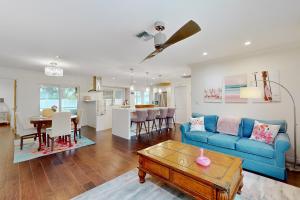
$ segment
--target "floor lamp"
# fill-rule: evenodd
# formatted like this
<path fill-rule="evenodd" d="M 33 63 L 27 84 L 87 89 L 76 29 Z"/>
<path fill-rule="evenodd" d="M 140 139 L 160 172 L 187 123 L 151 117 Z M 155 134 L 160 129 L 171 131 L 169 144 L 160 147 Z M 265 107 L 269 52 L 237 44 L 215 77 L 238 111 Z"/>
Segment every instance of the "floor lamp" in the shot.
<path fill-rule="evenodd" d="M 293 167 L 289 167 L 289 170 L 294 171 L 300 171 L 299 167 L 298 169 L 297 166 L 297 131 L 296 112 L 296 106 L 294 98 L 290 91 L 283 85 L 277 82 L 269 80 L 266 81 L 274 84 L 279 86 L 285 90 L 288 94 L 292 101 L 293 107 L 294 128 L 294 160 Z M 240 96 L 241 98 L 260 99 L 263 97 L 263 92 L 261 88 L 257 87 L 257 82 L 264 82 L 264 80 L 259 80 L 255 79 L 256 83 L 256 86 L 249 87 L 245 87 L 241 88 L 240 92 Z"/>

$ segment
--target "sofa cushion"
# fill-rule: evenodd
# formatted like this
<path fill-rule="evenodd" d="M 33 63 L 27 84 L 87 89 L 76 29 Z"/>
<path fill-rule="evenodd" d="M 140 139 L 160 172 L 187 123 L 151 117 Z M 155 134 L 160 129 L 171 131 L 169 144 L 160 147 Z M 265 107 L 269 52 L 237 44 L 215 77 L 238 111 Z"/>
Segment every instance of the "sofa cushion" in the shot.
<path fill-rule="evenodd" d="M 249 138 L 251 136 L 254 125 L 255 119 L 245 118 L 243 118 L 242 121 L 242 136 L 245 137 Z M 279 133 L 286 133 L 287 128 L 287 124 L 285 120 L 256 120 L 259 122 L 269 124 L 276 125 L 280 125 Z"/>
<path fill-rule="evenodd" d="M 208 144 L 209 144 L 220 147 L 231 149 L 235 149 L 235 144 L 240 138 L 241 137 L 229 135 L 220 133 L 221 134 L 215 134 L 209 137 L 208 140 Z"/>
<path fill-rule="evenodd" d="M 188 139 L 200 142 L 207 143 L 208 139 L 208 137 L 209 137 L 215 134 L 215 133 L 203 131 L 194 131 L 190 132 L 187 132 L 186 134 L 186 138 L 188 138 Z"/>
<path fill-rule="evenodd" d="M 253 140 L 251 140 L 247 138 L 241 138 L 240 140 L 236 142 L 236 150 L 239 151 L 252 154 L 269 158 L 273 158 L 274 156 L 274 147 L 271 145 L 261 142 Z"/>
<path fill-rule="evenodd" d="M 217 128 L 218 116 L 216 115 L 205 115 L 204 120 L 206 132 L 207 131 L 215 133 L 217 132 Z"/>

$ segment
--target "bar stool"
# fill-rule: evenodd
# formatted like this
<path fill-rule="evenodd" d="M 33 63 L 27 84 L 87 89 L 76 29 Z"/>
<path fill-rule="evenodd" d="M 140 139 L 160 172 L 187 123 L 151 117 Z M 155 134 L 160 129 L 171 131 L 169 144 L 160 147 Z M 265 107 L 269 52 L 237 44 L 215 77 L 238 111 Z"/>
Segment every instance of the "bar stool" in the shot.
<path fill-rule="evenodd" d="M 136 123 L 136 137 L 140 136 L 140 133 L 143 125 L 144 125 L 146 132 L 147 133 L 148 133 L 146 125 L 146 122 L 145 124 L 148 115 L 147 111 L 143 110 L 136 110 L 136 118 L 133 118 L 131 121 L 131 126 L 134 123 Z"/>
<path fill-rule="evenodd" d="M 160 113 L 157 117 L 157 118 L 159 121 L 159 130 L 161 133 L 162 129 L 163 122 L 165 119 L 165 123 L 167 127 L 167 117 L 168 109 L 160 109 Z"/>
<path fill-rule="evenodd" d="M 154 125 L 157 132 L 156 117 L 156 112 L 157 114 L 156 110 L 150 110 L 152 109 L 148 110 L 148 115 L 146 119 L 146 120 L 148 123 L 148 131 L 150 134 L 150 122 L 152 122 L 152 126 L 151 131 L 152 132 L 154 127 Z"/>
<path fill-rule="evenodd" d="M 175 112 L 175 108 L 168 108 L 167 119 L 167 127 L 169 131 L 169 120 L 171 119 L 173 123 L 174 128 L 176 131 L 175 119 L 174 118 Z"/>

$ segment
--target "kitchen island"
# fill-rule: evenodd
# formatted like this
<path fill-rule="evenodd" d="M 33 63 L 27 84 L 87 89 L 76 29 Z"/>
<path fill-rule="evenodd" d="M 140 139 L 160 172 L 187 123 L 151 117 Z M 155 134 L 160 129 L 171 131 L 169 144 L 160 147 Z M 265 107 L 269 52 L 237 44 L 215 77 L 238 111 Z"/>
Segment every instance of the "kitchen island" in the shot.
<path fill-rule="evenodd" d="M 126 139 L 130 141 L 131 137 L 136 135 L 136 126 L 135 122 L 131 127 L 131 119 L 136 110 L 149 110 L 147 109 L 156 110 L 159 112 L 160 108 L 167 109 L 167 107 L 163 107 L 145 108 L 139 108 L 137 109 L 132 107 L 128 108 L 125 108 L 117 107 L 112 109 L 112 134 Z M 143 129 L 142 128 L 141 133 L 141 134 L 145 134 L 147 132 Z M 165 123 L 163 123 L 162 129 L 166 128 Z M 157 128 L 159 128 L 158 125 L 158 119 L 156 122 Z M 152 122 L 150 122 L 150 127 L 152 127 Z"/>

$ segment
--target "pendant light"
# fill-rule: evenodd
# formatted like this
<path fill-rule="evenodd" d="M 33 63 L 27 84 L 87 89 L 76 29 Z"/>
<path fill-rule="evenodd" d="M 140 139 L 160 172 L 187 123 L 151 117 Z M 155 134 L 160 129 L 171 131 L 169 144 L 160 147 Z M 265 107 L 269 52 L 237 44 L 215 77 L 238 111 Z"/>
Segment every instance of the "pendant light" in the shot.
<path fill-rule="evenodd" d="M 149 76 L 149 72 L 146 72 L 146 92 L 149 92 L 150 90 L 148 76 Z"/>
<path fill-rule="evenodd" d="M 159 83 L 160 84 L 161 79 L 162 75 L 160 74 L 158 75 Z M 161 95 L 162 91 L 162 90 L 159 86 L 158 91 Z"/>
<path fill-rule="evenodd" d="M 133 78 L 133 73 L 134 69 L 132 68 L 130 68 L 130 71 L 131 75 L 130 73 L 131 78 L 130 85 L 130 91 L 134 91 L 134 87 Z"/>
<path fill-rule="evenodd" d="M 55 59 L 55 61 L 49 63 L 49 65 L 45 66 L 44 71 L 45 75 L 48 76 L 55 76 L 62 77 L 63 75 L 63 68 L 59 67 L 58 66 L 59 61 L 60 57 L 58 56 L 56 56 Z"/>

